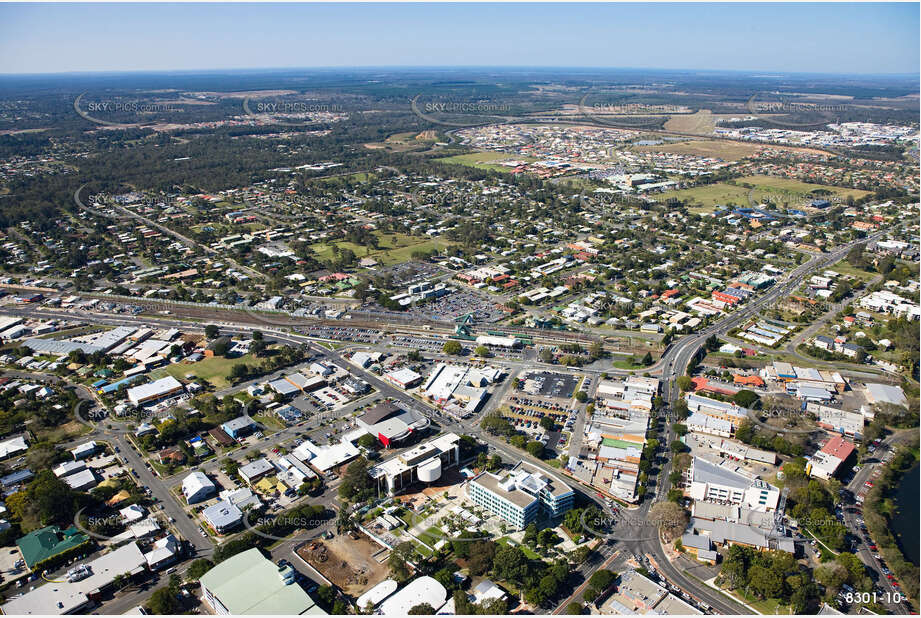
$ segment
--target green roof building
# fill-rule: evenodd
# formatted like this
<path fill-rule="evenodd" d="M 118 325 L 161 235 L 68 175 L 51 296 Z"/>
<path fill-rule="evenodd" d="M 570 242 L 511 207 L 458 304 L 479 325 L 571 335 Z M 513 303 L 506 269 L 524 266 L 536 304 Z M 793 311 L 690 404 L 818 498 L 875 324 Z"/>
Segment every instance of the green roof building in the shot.
<path fill-rule="evenodd" d="M 63 531 L 57 526 L 49 526 L 34 531 L 22 537 L 16 541 L 27 567 L 32 569 L 36 564 L 89 542 L 91 538 L 73 526 Z"/>
<path fill-rule="evenodd" d="M 253 548 L 225 560 L 206 573 L 200 580 L 204 599 L 217 615 L 328 615 L 325 611 L 319 608 L 295 580 L 296 573 L 291 566 L 279 567 L 264 557 L 258 549 Z"/>
<path fill-rule="evenodd" d="M 602 445 L 617 448 L 642 448 L 637 442 L 632 442 L 610 438 L 602 438 Z"/>

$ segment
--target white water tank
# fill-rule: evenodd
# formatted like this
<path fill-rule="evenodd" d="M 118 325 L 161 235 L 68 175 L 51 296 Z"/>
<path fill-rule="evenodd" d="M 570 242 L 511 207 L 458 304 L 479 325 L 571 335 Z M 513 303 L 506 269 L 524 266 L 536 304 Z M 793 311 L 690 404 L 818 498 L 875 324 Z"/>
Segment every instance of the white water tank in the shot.
<path fill-rule="evenodd" d="M 442 471 L 440 458 L 434 457 L 431 459 L 418 466 L 417 471 L 418 479 L 423 482 L 432 482 L 439 479 Z"/>

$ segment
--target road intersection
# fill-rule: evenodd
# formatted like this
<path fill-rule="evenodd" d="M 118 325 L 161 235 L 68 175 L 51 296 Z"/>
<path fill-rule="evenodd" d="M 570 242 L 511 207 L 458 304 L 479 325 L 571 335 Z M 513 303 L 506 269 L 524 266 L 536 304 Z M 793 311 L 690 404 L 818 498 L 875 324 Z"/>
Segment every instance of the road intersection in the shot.
<path fill-rule="evenodd" d="M 630 521 L 619 533 L 620 540 L 602 545 L 597 556 L 583 566 L 586 579 L 594 567 L 613 561 L 617 552 L 653 559 L 660 574 L 699 601 L 722 613 L 749 613 L 744 606 L 690 576 L 670 559 L 656 534 L 648 534 L 649 508 L 667 494 L 672 461 L 666 456 L 655 482 L 655 492 L 635 509 L 629 509 Z M 810 273 L 842 259 L 853 247 L 882 236 L 884 232 L 879 233 L 817 256 L 797 267 L 766 293 L 749 301 L 745 306 L 697 333 L 679 339 L 671 344 L 656 364 L 643 370 L 660 377 L 664 385 L 663 398 L 669 408 L 681 396 L 676 382 L 708 338 L 725 334 L 766 307 L 794 291 Z M 315 359 L 330 362 L 361 376 L 384 397 L 392 397 L 406 407 L 436 417 L 442 429 L 470 435 L 485 443 L 507 461 L 527 460 L 552 475 L 560 475 L 560 471 L 480 429 L 476 422 L 459 422 L 399 390 L 373 373 L 359 369 L 349 363 L 340 352 L 318 344 L 314 338 L 290 332 L 270 323 L 262 328 L 248 324 L 222 323 L 222 329 L 228 334 L 247 334 L 257 329 L 262 331 L 266 339 L 306 347 Z M 209 556 L 215 551 L 210 539 L 201 534 L 196 524 L 172 494 L 169 485 L 176 477 L 161 478 L 148 466 L 127 436 L 127 430 L 108 423 L 104 429 L 97 425 L 85 439 L 100 439 L 118 447 L 121 456 L 141 485 L 147 485 L 179 533 L 194 546 L 196 557 Z M 133 318 L 83 312 L 77 316 L 88 321 L 109 324 L 137 325 L 139 321 L 157 326 L 201 330 L 202 322 L 185 320 L 175 315 L 168 318 L 154 317 Z M 74 313 L 43 309 L 20 310 L 4 308 L 3 313 L 73 319 Z M 260 448 L 271 447 L 293 438 L 300 428 L 282 429 L 259 443 Z M 572 479 L 568 479 L 603 510 L 607 508 L 596 492 Z M 667 419 L 663 445 L 668 445 L 674 437 Z M 322 500 L 332 503 L 336 496 L 328 489 Z M 642 533 L 630 528 L 644 521 Z M 633 373 L 611 369 L 608 373 Z M 219 465 L 215 461 L 205 467 Z M 495 397 L 493 405 L 501 398 Z"/>

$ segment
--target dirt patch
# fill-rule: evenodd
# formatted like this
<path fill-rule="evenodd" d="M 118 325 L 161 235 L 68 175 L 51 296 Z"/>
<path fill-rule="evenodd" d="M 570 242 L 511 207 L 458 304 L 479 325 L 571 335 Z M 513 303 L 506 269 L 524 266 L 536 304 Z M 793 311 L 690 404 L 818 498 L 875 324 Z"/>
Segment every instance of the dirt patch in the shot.
<path fill-rule="evenodd" d="M 278 89 L 276 90 L 258 90 L 248 91 L 226 92 L 211 92 L 191 93 L 194 94 L 199 94 L 207 96 L 212 96 L 221 99 L 242 99 L 248 97 L 260 97 L 281 96 L 297 94 L 297 91 L 293 90 Z"/>
<path fill-rule="evenodd" d="M 353 539 L 346 535 L 340 535 L 328 540 L 320 540 L 312 541 L 297 549 L 297 554 L 328 579 L 349 595 L 356 597 L 386 578 L 389 572 L 388 567 L 378 562 L 372 557 L 381 551 L 382 547 L 362 535 L 357 539 Z"/>
<path fill-rule="evenodd" d="M 162 104 L 182 105 L 205 106 L 216 105 L 216 102 L 210 101 L 197 99 L 181 98 L 183 97 L 173 100 L 161 101 Z"/>
<path fill-rule="evenodd" d="M 666 130 L 679 132 L 696 133 L 704 135 L 711 135 L 715 127 L 715 119 L 710 110 L 701 110 L 693 114 L 678 114 L 671 116 L 664 126 Z"/>

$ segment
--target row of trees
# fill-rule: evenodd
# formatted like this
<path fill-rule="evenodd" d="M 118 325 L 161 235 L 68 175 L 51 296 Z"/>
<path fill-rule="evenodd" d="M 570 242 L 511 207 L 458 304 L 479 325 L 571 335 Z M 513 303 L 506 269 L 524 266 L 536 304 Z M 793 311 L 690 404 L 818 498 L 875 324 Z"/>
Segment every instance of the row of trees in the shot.
<path fill-rule="evenodd" d="M 828 487 L 817 479 L 809 479 L 805 472 L 806 460 L 800 456 L 786 462 L 783 466 L 785 488 L 790 489 L 787 504 L 787 510 L 799 523 L 800 528 L 815 536 L 832 549 L 838 551 L 843 550 L 846 545 L 846 527 L 834 516 L 835 504 L 838 499 L 837 490 L 830 491 Z M 839 481 L 833 481 L 829 484 L 835 488 L 840 487 Z"/>
<path fill-rule="evenodd" d="M 493 412 L 483 417 L 480 426 L 491 434 L 505 437 L 510 444 L 515 447 L 526 451 L 534 457 L 541 458 L 544 454 L 545 448 L 541 442 L 534 440 L 529 440 L 526 434 L 518 431 L 509 420 L 503 417 L 497 412 Z M 544 427 L 553 426 L 553 421 L 541 419 Z"/>
<path fill-rule="evenodd" d="M 801 456 L 804 451 L 802 444 L 791 441 L 779 433 L 776 433 L 758 428 L 754 423 L 749 420 L 745 420 L 739 426 L 736 431 L 736 438 L 746 444 L 754 446 L 760 449 L 772 451 L 790 456 Z"/>
<path fill-rule="evenodd" d="M 891 497 L 903 474 L 918 464 L 917 450 L 918 446 L 917 439 L 913 444 L 899 449 L 866 497 L 864 505 L 864 516 L 867 527 L 871 534 L 888 566 L 898 579 L 907 595 L 917 601 L 919 593 L 919 567 L 906 560 L 892 531 L 891 522 L 899 515 L 894 502 Z"/>
<path fill-rule="evenodd" d="M 729 549 L 724 559 L 717 582 L 733 590 L 739 590 L 761 599 L 780 599 L 798 614 L 814 614 L 819 609 L 820 591 L 812 580 L 812 575 L 806 567 L 798 563 L 791 553 L 780 551 L 760 552 L 754 549 L 734 544 Z"/>

